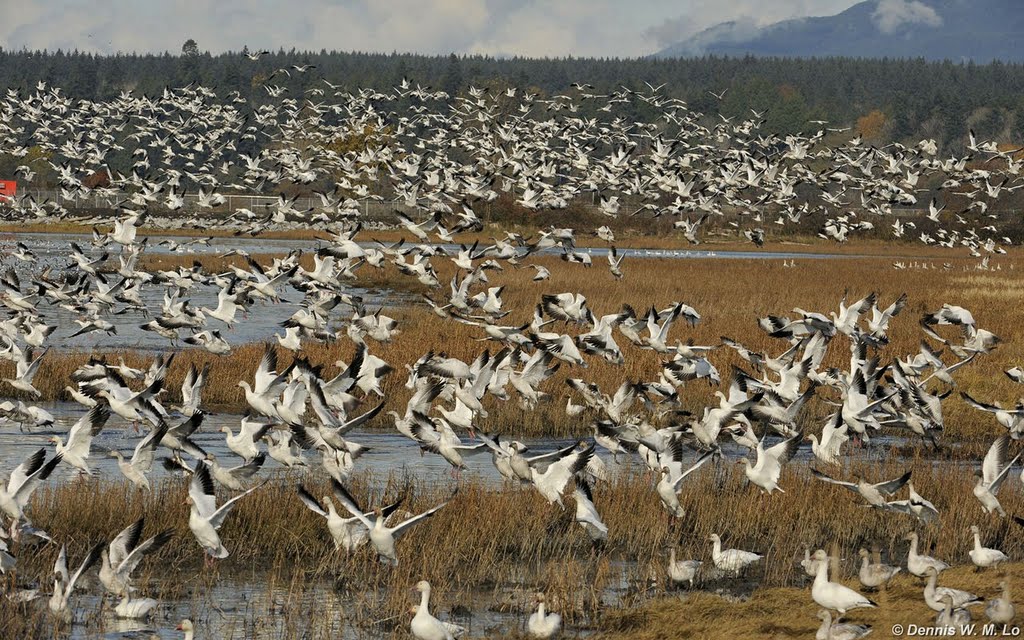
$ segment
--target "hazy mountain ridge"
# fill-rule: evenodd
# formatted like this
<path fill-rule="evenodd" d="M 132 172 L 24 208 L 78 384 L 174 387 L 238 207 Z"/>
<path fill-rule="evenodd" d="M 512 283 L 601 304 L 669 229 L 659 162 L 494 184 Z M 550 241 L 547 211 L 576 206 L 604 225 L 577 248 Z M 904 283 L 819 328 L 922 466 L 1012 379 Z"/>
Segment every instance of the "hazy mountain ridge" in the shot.
<path fill-rule="evenodd" d="M 689 39 L 660 51 L 656 56 L 669 57 L 709 54 L 740 56 L 823 57 L 829 56 L 909 58 L 985 62 L 996 60 L 1024 62 L 1024 48 L 1017 42 L 1024 29 L 1024 4 L 1015 0 L 867 0 L 833 16 L 803 18 L 783 21 L 760 28 L 749 22 L 727 22 L 708 28 Z"/>

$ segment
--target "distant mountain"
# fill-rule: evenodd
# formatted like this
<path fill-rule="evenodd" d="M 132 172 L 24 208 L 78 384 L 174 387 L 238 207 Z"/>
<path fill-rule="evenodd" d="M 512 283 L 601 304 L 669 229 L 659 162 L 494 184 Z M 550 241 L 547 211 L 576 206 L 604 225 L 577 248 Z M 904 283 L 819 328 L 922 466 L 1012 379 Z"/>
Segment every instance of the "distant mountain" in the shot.
<path fill-rule="evenodd" d="M 1024 31 L 1024 3 L 1020 0 L 866 0 L 834 16 L 793 19 L 758 28 L 751 22 L 729 22 L 716 25 L 657 53 L 656 57 L 686 57 L 705 54 L 740 56 L 823 57 L 827 56 L 911 58 L 921 57 L 932 60 L 989 62 L 993 60 L 1024 62 L 1024 48 L 1019 41 Z"/>

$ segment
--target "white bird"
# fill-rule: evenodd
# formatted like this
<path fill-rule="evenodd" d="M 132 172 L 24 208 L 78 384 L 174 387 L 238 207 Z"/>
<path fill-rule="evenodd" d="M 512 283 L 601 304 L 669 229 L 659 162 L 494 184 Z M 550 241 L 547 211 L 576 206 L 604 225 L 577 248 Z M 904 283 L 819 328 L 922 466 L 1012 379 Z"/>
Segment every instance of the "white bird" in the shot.
<path fill-rule="evenodd" d="M 946 596 L 952 599 L 953 608 L 957 609 L 984 603 L 979 597 L 969 592 L 947 587 L 937 587 L 938 570 L 934 567 L 928 567 L 927 572 L 928 580 L 924 590 L 924 598 L 926 605 L 935 611 L 942 611 L 944 607 L 943 600 Z"/>
<path fill-rule="evenodd" d="M 736 549 L 732 549 L 722 550 L 721 540 L 718 534 L 714 533 L 710 535 L 710 540 L 713 544 L 712 555 L 713 562 L 718 569 L 722 571 L 731 571 L 737 577 L 744 568 L 761 560 L 763 556 L 753 552 Z"/>
<path fill-rule="evenodd" d="M 755 450 L 757 455 L 756 464 L 752 465 L 747 457 L 742 458 L 737 462 L 744 465 L 745 474 L 748 480 L 770 495 L 774 491 L 785 492 L 777 485 L 781 474 L 782 465 L 791 459 L 798 449 L 803 437 L 801 433 L 797 434 L 766 449 L 763 446 L 763 438 L 759 441 Z"/>
<path fill-rule="evenodd" d="M 69 431 L 66 445 L 59 436 L 51 436 L 49 440 L 55 445 L 56 453 L 62 456 L 63 461 L 76 468 L 86 475 L 91 475 L 91 470 L 87 461 L 90 454 L 92 439 L 101 432 L 111 414 L 107 407 L 99 405 L 94 407 L 74 424 Z"/>
<path fill-rule="evenodd" d="M 897 574 L 901 571 L 901 567 L 889 565 L 882 563 L 872 563 L 870 560 L 870 554 L 867 550 L 862 548 L 858 553 L 862 559 L 858 574 L 858 578 L 863 586 L 869 589 L 875 589 L 886 584 Z"/>
<path fill-rule="evenodd" d="M 983 460 L 981 470 L 976 473 L 977 481 L 973 489 L 973 495 L 981 502 L 983 510 L 987 513 L 995 512 L 1004 517 L 1005 513 L 996 496 L 1001 485 L 1005 480 L 1010 470 L 1022 454 L 1020 453 L 1007 463 L 1009 435 L 1005 433 L 994 441 Z"/>
<path fill-rule="evenodd" d="M 159 604 L 158 600 L 151 598 L 130 598 L 126 593 L 114 609 L 115 614 L 118 618 L 136 620 L 147 618 L 152 614 L 154 610 Z"/>
<path fill-rule="evenodd" d="M 32 493 L 38 486 L 41 481 L 47 479 L 61 461 L 62 456 L 58 454 L 44 464 L 46 449 L 39 449 L 11 472 L 6 482 L 6 487 L 0 486 L 0 510 L 15 522 L 24 519 L 24 508 L 27 506 Z"/>
<path fill-rule="evenodd" d="M 54 590 L 47 604 L 50 612 L 67 620 L 71 620 L 72 612 L 68 605 L 75 587 L 82 575 L 86 572 L 99 560 L 104 543 L 98 543 L 90 549 L 82 563 L 73 575 L 69 575 L 67 564 L 66 547 L 62 546 L 54 567 Z"/>
<path fill-rule="evenodd" d="M 165 423 L 153 430 L 137 444 L 130 460 L 126 461 L 120 451 L 114 450 L 110 451 L 110 455 L 116 458 L 119 469 L 125 478 L 141 489 L 150 490 L 151 488 L 147 474 L 151 471 L 156 449 L 166 434 L 168 427 Z"/>
<path fill-rule="evenodd" d="M 120 532 L 102 552 L 99 574 L 100 581 L 108 592 L 115 595 L 129 595 L 131 591 L 131 575 L 144 557 L 159 550 L 169 541 L 172 535 L 170 531 L 164 531 L 139 543 L 144 525 L 144 518 L 140 518 Z"/>
<path fill-rule="evenodd" d="M 329 496 L 324 496 L 322 503 L 326 506 L 326 511 L 303 486 L 299 484 L 298 491 L 300 499 L 310 510 L 324 518 L 335 545 L 335 549 L 343 549 L 348 552 L 352 551 L 366 543 L 369 539 L 369 531 L 361 521 L 354 516 L 343 518 L 336 510 L 333 502 Z M 383 507 L 382 512 L 386 520 L 397 508 L 399 502 Z M 332 478 L 332 485 L 336 492 L 339 485 L 338 481 Z M 369 517 L 374 512 L 370 512 L 363 515 Z"/>
<path fill-rule="evenodd" d="M 812 599 L 820 606 L 826 609 L 837 611 L 840 616 L 853 609 L 867 607 L 877 607 L 876 603 L 844 585 L 828 581 L 828 556 L 824 550 L 819 549 L 811 557 L 819 561 L 817 573 L 812 585 Z"/>
<path fill-rule="evenodd" d="M 969 528 L 973 536 L 974 542 L 974 546 L 969 552 L 969 556 L 973 564 L 980 568 L 987 568 L 1009 560 L 1008 555 L 997 549 L 983 547 L 981 543 L 979 526 L 973 525 Z"/>
<path fill-rule="evenodd" d="M 696 560 L 689 560 L 677 561 L 675 547 L 671 547 L 669 551 L 669 559 L 667 567 L 667 574 L 670 581 L 674 586 L 679 586 L 687 582 L 692 590 L 696 575 L 703 563 Z"/>
<path fill-rule="evenodd" d="M 949 568 L 948 564 L 926 555 L 922 555 L 918 553 L 918 536 L 916 532 L 912 532 L 905 538 L 911 542 L 908 552 L 907 568 L 910 573 L 918 577 L 927 577 L 929 569 L 933 568 L 940 572 Z"/>
<path fill-rule="evenodd" d="M 431 591 L 431 585 L 424 580 L 417 583 L 415 588 L 421 595 L 420 605 L 415 608 L 415 614 L 411 622 L 410 629 L 413 636 L 419 640 L 453 640 L 465 634 L 465 629 L 452 623 L 440 621 L 429 613 L 429 602 Z"/>
<path fill-rule="evenodd" d="M 545 599 L 544 594 L 536 594 L 537 605 L 537 609 L 529 618 L 527 624 L 527 628 L 531 637 L 546 640 L 554 637 L 560 632 L 562 621 L 560 614 L 545 611 Z"/>
<path fill-rule="evenodd" d="M 201 461 L 197 461 L 190 481 L 187 502 L 190 506 L 189 526 L 199 544 L 206 554 L 208 563 L 213 559 L 222 559 L 228 557 L 229 552 L 223 545 L 218 532 L 227 516 L 240 500 L 258 488 L 254 487 L 234 497 L 217 507 L 213 480 L 208 465 Z"/>
<path fill-rule="evenodd" d="M 335 494 L 343 506 L 369 530 L 369 538 L 381 561 L 394 566 L 399 565 L 395 546 L 398 539 L 410 530 L 412 526 L 430 517 L 446 505 L 447 501 L 440 504 L 418 515 L 411 517 L 392 527 L 386 525 L 387 516 L 380 507 L 373 510 L 373 518 L 368 517 L 351 495 L 340 483 L 335 483 L 334 488 Z M 397 508 L 399 501 L 392 508 Z"/>
<path fill-rule="evenodd" d="M 608 536 L 608 528 L 601 518 L 594 504 L 590 485 L 583 477 L 577 477 L 573 495 L 576 502 L 575 520 L 586 532 L 592 541 L 597 542 L 606 540 Z"/>
<path fill-rule="evenodd" d="M 816 633 L 815 640 L 858 640 L 870 634 L 872 630 L 870 626 L 845 623 L 833 623 L 831 613 L 827 610 L 820 610 L 816 616 L 823 622 Z"/>
<path fill-rule="evenodd" d="M 1012 600 L 1008 582 L 1005 579 L 1000 581 L 1000 586 L 1002 591 L 1000 596 L 988 601 L 985 613 L 991 622 L 999 624 L 1006 624 L 1012 621 L 1015 616 L 1015 608 Z"/>

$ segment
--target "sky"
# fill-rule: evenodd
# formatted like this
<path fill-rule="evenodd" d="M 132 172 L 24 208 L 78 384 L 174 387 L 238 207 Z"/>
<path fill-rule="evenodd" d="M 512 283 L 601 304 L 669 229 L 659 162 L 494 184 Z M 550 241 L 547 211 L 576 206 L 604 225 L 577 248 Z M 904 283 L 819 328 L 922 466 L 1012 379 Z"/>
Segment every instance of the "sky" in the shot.
<path fill-rule="evenodd" d="M 77 49 L 103 53 L 124 52 L 180 52 L 183 41 L 193 37 L 204 51 L 276 49 L 408 52 L 435 54 L 459 53 L 527 56 L 630 57 L 646 55 L 689 38 L 702 29 L 731 19 L 759 26 L 787 18 L 834 14 L 855 4 L 857 0 L 289 0 L 285 2 L 255 0 L 0 0 L 0 46 L 6 49 Z M 919 4 L 911 0 L 882 0 L 900 5 Z"/>

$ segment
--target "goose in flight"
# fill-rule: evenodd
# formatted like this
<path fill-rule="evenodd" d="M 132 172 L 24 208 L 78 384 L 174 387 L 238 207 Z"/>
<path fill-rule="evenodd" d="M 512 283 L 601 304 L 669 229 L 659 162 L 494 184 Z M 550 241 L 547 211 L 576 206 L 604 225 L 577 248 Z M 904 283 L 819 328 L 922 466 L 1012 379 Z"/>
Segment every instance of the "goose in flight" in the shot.
<path fill-rule="evenodd" d="M 812 475 L 820 480 L 841 486 L 860 495 L 869 505 L 885 509 L 887 505 L 885 497 L 895 494 L 909 481 L 911 474 L 910 470 L 897 479 L 873 484 L 858 478 L 856 482 L 850 482 L 838 480 L 812 468 L 811 471 Z"/>
<path fill-rule="evenodd" d="M 102 551 L 99 579 L 109 594 L 128 596 L 133 590 L 131 586 L 131 575 L 144 557 L 157 551 L 167 543 L 173 535 L 170 531 L 163 531 L 141 542 L 140 541 L 145 519 L 140 518 L 120 532 Z"/>
<path fill-rule="evenodd" d="M 304 486 L 299 485 L 297 490 L 300 499 L 307 508 L 324 518 L 335 545 L 335 549 L 343 549 L 347 552 L 351 552 L 366 543 L 369 539 L 369 531 L 359 518 L 352 516 L 345 518 L 338 513 L 330 496 L 324 496 L 321 505 Z M 386 521 L 399 506 L 401 501 L 382 507 L 381 512 Z M 332 477 L 332 489 L 337 494 L 340 483 Z M 374 512 L 363 513 L 366 518 L 373 516 Z"/>
<path fill-rule="evenodd" d="M 373 517 L 368 517 L 348 491 L 339 482 L 333 485 L 335 495 L 344 507 L 368 529 L 370 540 L 381 562 L 395 566 L 399 565 L 396 550 L 396 542 L 416 524 L 430 517 L 445 506 L 448 502 L 446 501 L 415 516 L 411 517 L 392 527 L 386 525 L 387 516 L 384 512 L 383 508 L 379 507 L 373 510 Z M 396 508 L 400 501 L 391 507 Z"/>
<path fill-rule="evenodd" d="M 62 546 L 54 567 L 54 586 L 52 595 L 48 602 L 48 607 L 51 613 L 65 620 L 71 621 L 73 614 L 69 606 L 71 596 L 81 576 L 91 568 L 100 558 L 104 543 L 97 543 L 87 553 L 81 564 L 73 575 L 69 575 L 67 563 L 66 547 Z"/>
<path fill-rule="evenodd" d="M 38 486 L 41 481 L 46 480 L 61 461 L 60 453 L 44 463 L 46 452 L 42 447 L 20 464 L 11 472 L 6 482 L 6 486 L 0 486 L 0 510 L 15 522 L 25 519 L 24 510 L 28 504 L 32 493 Z"/>
<path fill-rule="evenodd" d="M 260 487 L 258 485 L 228 500 L 218 508 L 216 502 L 216 495 L 210 469 L 203 461 L 197 461 L 189 485 L 187 502 L 190 506 L 189 526 L 197 541 L 204 551 L 207 565 L 215 559 L 228 558 L 229 552 L 224 546 L 218 534 L 219 530 L 227 516 L 240 500 Z"/>
<path fill-rule="evenodd" d="M 278 364 L 276 352 L 272 346 L 268 344 L 255 374 L 252 388 L 246 380 L 239 381 L 237 385 L 244 389 L 246 401 L 253 410 L 262 415 L 275 418 L 279 415 L 274 403 L 275 399 L 282 393 L 287 385 L 287 380 L 294 365 L 290 365 L 280 373 L 276 372 Z"/>
<path fill-rule="evenodd" d="M 674 479 L 671 468 L 667 466 L 662 466 L 660 479 L 656 486 L 656 491 L 670 517 L 681 518 L 685 516 L 685 512 L 678 499 L 678 492 L 684 479 L 703 465 L 714 455 L 715 451 L 708 451 L 695 461 L 687 470 L 680 473 Z"/>
<path fill-rule="evenodd" d="M 756 450 L 756 463 L 752 465 L 747 457 L 741 458 L 737 464 L 743 464 L 746 477 L 763 491 L 770 494 L 774 491 L 785 492 L 777 485 L 783 465 L 791 459 L 798 449 L 803 437 L 802 432 L 797 434 L 766 449 L 764 447 L 763 438 L 757 442 Z"/>
<path fill-rule="evenodd" d="M 101 432 L 109 417 L 110 413 L 109 409 L 101 404 L 91 409 L 69 429 L 66 445 L 59 436 L 53 436 L 48 440 L 55 445 L 56 454 L 61 455 L 63 461 L 74 467 L 86 475 L 91 475 L 91 470 L 87 461 L 89 456 L 93 438 Z"/>
<path fill-rule="evenodd" d="M 1005 517 L 1005 512 L 996 496 L 997 492 L 1008 475 L 1009 471 L 1023 453 L 1019 453 L 1007 463 L 1009 439 L 1009 434 L 1004 434 L 994 441 L 983 460 L 981 469 L 975 473 L 977 480 L 972 493 L 981 503 L 983 510 L 987 513 L 998 513 L 1001 517 Z"/>
<path fill-rule="evenodd" d="M 33 359 L 31 348 L 23 352 L 17 351 L 16 368 L 15 377 L 11 379 L 4 378 L 3 381 L 8 383 L 11 387 L 31 394 L 37 398 L 41 396 L 41 392 L 32 385 L 32 381 L 39 370 L 40 364 L 49 349 L 47 348 L 37 357 Z"/>
<path fill-rule="evenodd" d="M 586 531 L 592 542 L 602 542 L 608 539 L 608 528 L 601 518 L 594 504 L 590 485 L 585 478 L 577 477 L 573 494 L 576 504 L 575 521 Z"/>

